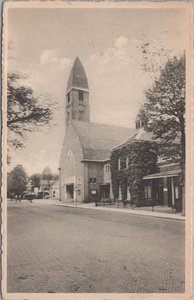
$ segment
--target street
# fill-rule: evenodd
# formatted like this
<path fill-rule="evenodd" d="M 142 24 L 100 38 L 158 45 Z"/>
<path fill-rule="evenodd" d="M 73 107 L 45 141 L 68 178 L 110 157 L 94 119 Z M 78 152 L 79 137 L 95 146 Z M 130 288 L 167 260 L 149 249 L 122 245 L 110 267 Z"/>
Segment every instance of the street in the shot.
<path fill-rule="evenodd" d="M 8 202 L 8 276 L 7 291 L 21 293 L 112 293 L 172 293 L 184 292 L 184 221 L 174 220 L 118 213 L 52 205 L 46 204 L 44 205 L 23 201 L 20 203 Z"/>

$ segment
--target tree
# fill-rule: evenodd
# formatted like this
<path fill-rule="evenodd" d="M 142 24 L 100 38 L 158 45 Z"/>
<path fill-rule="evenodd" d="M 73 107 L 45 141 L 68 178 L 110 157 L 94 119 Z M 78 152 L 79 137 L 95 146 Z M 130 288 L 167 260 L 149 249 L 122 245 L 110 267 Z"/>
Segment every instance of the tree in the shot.
<path fill-rule="evenodd" d="M 146 101 L 140 113 L 144 123 L 145 129 L 154 133 L 154 137 L 159 140 L 162 144 L 168 146 L 161 148 L 161 153 L 164 158 L 169 158 L 174 161 L 184 161 L 185 157 L 185 57 L 181 56 L 180 58 L 175 57 L 167 62 L 165 66 L 161 71 L 160 77 L 154 83 L 153 87 L 149 89 L 145 92 L 146 97 Z"/>
<path fill-rule="evenodd" d="M 41 176 L 39 173 L 34 173 L 36 174 L 31 175 L 30 179 L 32 184 L 32 189 L 36 188 L 34 187 L 40 188 L 40 184 Z"/>
<path fill-rule="evenodd" d="M 52 116 L 52 112 L 45 100 L 46 94 L 43 98 L 39 97 L 35 97 L 32 88 L 25 86 L 20 82 L 27 77 L 18 73 L 9 73 L 7 77 L 7 125 L 9 130 L 8 139 L 8 143 L 16 147 L 21 147 L 23 144 L 21 140 L 24 136 L 24 132 L 30 132 L 35 129 L 39 126 L 43 126 L 50 123 L 49 122 Z"/>
<path fill-rule="evenodd" d="M 172 58 L 172 50 L 167 48 L 159 41 L 149 41 L 145 43 L 144 42 L 141 46 L 142 58 L 142 63 L 141 65 L 143 72 L 149 73 L 149 77 L 153 79 L 157 79 L 155 78 L 160 74 L 161 68 L 165 66 L 166 62 Z"/>
<path fill-rule="evenodd" d="M 182 168 L 182 173 L 181 182 L 184 187 L 185 153 L 185 54 L 180 57 L 174 57 L 167 61 L 166 65 L 161 69 L 159 78 L 155 80 L 153 86 L 145 92 L 146 100 L 147 100 L 140 112 L 141 117 L 144 122 L 144 126 L 147 131 L 153 132 L 155 139 L 159 141 L 162 146 L 159 154 L 165 159 L 169 159 L 173 162 L 179 162 Z M 182 197 L 184 200 L 184 191 Z"/>
<path fill-rule="evenodd" d="M 47 180 L 47 188 L 49 188 L 49 184 L 52 179 L 53 179 L 53 175 L 51 169 L 49 167 L 45 167 L 45 169 L 43 171 L 41 175 L 41 179 L 45 180 L 46 182 Z"/>
<path fill-rule="evenodd" d="M 53 180 L 58 180 L 59 178 L 59 174 L 53 174 Z"/>
<path fill-rule="evenodd" d="M 18 165 L 8 174 L 7 183 L 7 188 L 8 194 L 21 195 L 25 190 L 26 192 L 27 182 L 27 175 L 22 165 Z"/>

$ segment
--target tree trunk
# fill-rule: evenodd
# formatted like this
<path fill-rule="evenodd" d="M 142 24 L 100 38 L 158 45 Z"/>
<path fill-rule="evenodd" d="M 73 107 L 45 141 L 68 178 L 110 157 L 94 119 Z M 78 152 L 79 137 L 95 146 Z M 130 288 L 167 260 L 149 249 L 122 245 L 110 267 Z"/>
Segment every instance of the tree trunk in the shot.
<path fill-rule="evenodd" d="M 181 171 L 182 169 L 181 176 L 182 196 L 182 215 L 185 216 L 185 125 L 184 118 L 182 115 L 179 119 L 181 127 L 181 138 L 182 152 L 182 156 L 180 161 Z"/>
<path fill-rule="evenodd" d="M 183 184 L 182 189 L 182 216 L 185 216 L 185 184 Z"/>

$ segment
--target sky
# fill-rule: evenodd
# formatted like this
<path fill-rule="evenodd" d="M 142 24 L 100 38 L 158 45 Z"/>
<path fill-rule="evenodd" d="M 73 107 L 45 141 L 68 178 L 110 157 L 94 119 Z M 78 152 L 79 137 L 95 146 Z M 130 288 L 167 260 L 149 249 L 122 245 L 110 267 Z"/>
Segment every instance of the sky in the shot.
<path fill-rule="evenodd" d="M 152 57 L 155 64 L 165 62 L 165 55 L 161 58 L 153 54 L 161 51 L 161 47 L 170 50 L 172 55 L 180 55 L 188 46 L 188 38 L 186 34 L 188 26 L 188 17 L 185 9 L 105 9 L 47 8 L 10 8 L 8 14 L 8 41 L 11 46 L 10 54 L 13 59 L 8 59 L 8 72 L 19 71 L 28 75 L 25 84 L 33 88 L 35 95 L 48 94 L 53 104 L 53 110 L 54 116 L 50 126 L 38 130 L 27 135 L 24 141 L 25 148 L 16 150 L 10 148 L 11 162 L 8 169 L 12 170 L 17 164 L 22 164 L 28 175 L 41 171 L 48 165 L 53 172 L 57 172 L 59 165 L 59 159 L 65 132 L 65 96 L 68 77 L 74 60 L 78 55 L 83 64 L 89 81 L 90 97 L 91 121 L 106 124 L 134 128 L 135 124 L 135 118 L 141 105 L 145 100 L 144 91 L 154 83 L 151 74 L 142 70 L 142 65 L 145 61 L 145 57 L 142 53 L 142 45 L 148 42 L 150 55 L 147 61 Z"/>

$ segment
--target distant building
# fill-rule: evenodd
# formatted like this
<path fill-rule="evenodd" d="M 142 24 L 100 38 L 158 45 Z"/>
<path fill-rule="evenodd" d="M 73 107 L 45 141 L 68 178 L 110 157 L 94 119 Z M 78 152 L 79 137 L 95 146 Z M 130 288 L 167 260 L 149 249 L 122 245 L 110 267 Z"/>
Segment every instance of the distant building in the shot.
<path fill-rule="evenodd" d="M 57 180 L 51 184 L 50 189 L 50 197 L 55 199 L 59 199 L 59 180 Z"/>
<path fill-rule="evenodd" d="M 41 179 L 40 181 L 40 185 L 39 192 L 43 192 L 46 191 L 50 193 L 52 186 L 56 181 L 57 180 L 45 180 Z"/>
<path fill-rule="evenodd" d="M 137 130 L 114 126 L 95 123 L 90 121 L 89 90 L 88 82 L 84 68 L 78 57 L 77 56 L 71 71 L 67 86 L 66 97 L 66 107 L 65 116 L 66 132 L 60 158 L 60 196 L 61 200 L 66 202 L 79 201 L 94 201 L 106 197 L 112 196 L 111 186 L 110 171 L 108 166 L 112 149 L 121 142 L 134 134 Z"/>

